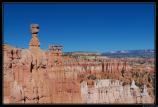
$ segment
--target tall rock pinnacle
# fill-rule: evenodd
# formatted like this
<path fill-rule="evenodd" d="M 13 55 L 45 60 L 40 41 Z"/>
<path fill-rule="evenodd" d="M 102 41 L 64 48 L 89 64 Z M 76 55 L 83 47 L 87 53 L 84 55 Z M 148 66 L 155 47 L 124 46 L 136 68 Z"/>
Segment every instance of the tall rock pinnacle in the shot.
<path fill-rule="evenodd" d="M 29 44 L 30 49 L 33 48 L 39 48 L 40 47 L 40 43 L 37 35 L 39 31 L 39 25 L 37 24 L 31 24 L 30 28 L 31 26 L 30 30 L 31 28 L 32 37 Z"/>
<path fill-rule="evenodd" d="M 40 48 L 40 43 L 37 35 L 39 31 L 39 25 L 37 24 L 31 24 L 30 28 L 32 35 L 32 37 L 29 44 L 29 50 L 31 53 L 33 59 L 33 63 L 37 66 L 39 66 L 39 65 L 41 62 L 42 57 L 43 53 L 41 49 Z"/>

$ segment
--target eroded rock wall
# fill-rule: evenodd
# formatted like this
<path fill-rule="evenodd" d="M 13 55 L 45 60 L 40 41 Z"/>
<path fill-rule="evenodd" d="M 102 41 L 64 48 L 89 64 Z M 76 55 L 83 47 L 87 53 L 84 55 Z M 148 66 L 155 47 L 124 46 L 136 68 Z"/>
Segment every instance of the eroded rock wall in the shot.
<path fill-rule="evenodd" d="M 130 94 L 129 95 L 130 91 L 129 87 L 123 85 L 129 85 L 133 79 L 138 83 L 142 83 L 149 80 L 149 85 L 152 81 L 150 77 L 150 72 L 146 74 L 142 75 L 144 71 L 142 70 L 138 73 L 136 72 L 137 68 L 130 67 L 129 61 L 125 60 L 117 59 L 107 59 L 102 61 L 94 60 L 76 59 L 76 58 L 52 55 L 50 51 L 45 52 L 38 48 L 34 50 L 33 48 L 29 49 L 20 49 L 7 46 L 4 46 L 3 73 L 3 79 L 4 85 L 3 90 L 4 96 L 3 103 L 121 103 L 126 102 L 124 103 L 129 103 L 150 102 L 144 99 L 144 96 L 141 100 L 139 96 L 136 101 Z M 94 85 L 94 88 L 88 88 L 82 89 L 81 82 L 84 80 L 89 80 L 89 75 L 94 75 L 95 79 L 99 79 L 98 85 Z M 104 80 L 109 78 L 119 80 L 122 82 L 122 86 L 110 86 L 108 89 L 106 86 L 100 85 L 103 78 Z M 151 90 L 149 90 L 149 94 L 153 96 L 153 89 L 151 85 Z M 137 75 L 141 77 L 145 80 L 138 80 Z M 119 85 L 119 82 L 115 83 Z M 87 85 L 83 87 L 88 87 Z M 87 94 L 89 92 L 92 94 Z M 102 86 L 102 88 L 98 87 Z M 107 91 L 109 92 L 107 95 Z M 86 93 L 86 97 L 84 97 Z"/>

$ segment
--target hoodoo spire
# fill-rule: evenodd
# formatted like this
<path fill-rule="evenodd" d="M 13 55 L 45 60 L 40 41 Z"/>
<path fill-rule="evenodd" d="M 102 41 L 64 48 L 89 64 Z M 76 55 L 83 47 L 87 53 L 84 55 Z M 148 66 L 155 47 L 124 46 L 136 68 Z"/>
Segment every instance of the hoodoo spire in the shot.
<path fill-rule="evenodd" d="M 31 24 L 30 29 L 31 29 L 32 37 L 29 44 L 30 49 L 33 48 L 39 48 L 40 47 L 40 43 L 37 35 L 39 31 L 39 25 L 37 24 Z"/>

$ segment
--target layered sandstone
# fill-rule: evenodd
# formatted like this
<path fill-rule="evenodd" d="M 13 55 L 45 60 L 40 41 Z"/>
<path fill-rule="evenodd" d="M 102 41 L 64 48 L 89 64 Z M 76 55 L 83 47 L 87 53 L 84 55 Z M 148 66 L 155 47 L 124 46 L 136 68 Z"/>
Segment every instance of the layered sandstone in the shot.
<path fill-rule="evenodd" d="M 136 84 L 132 82 L 131 86 L 129 85 L 122 86 L 122 82 L 118 81 L 120 80 L 102 79 L 104 80 L 95 80 L 93 84 L 89 84 L 89 81 L 83 81 L 81 84 L 81 90 L 82 98 L 83 98 L 85 103 L 94 103 L 111 104 L 119 104 L 126 103 L 130 104 L 135 103 L 154 103 L 154 101 L 152 97 L 148 95 L 148 92 L 146 87 L 143 88 L 143 92 L 140 91 L 140 88 L 135 85 Z"/>

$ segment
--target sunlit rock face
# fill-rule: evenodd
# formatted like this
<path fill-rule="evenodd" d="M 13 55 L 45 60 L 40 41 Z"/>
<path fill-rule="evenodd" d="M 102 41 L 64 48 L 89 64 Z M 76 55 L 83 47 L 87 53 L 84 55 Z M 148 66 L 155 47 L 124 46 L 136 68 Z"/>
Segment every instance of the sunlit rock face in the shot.
<path fill-rule="evenodd" d="M 133 87 L 133 85 L 136 85 L 132 83 L 131 86 L 129 85 L 127 85 L 123 86 L 121 82 L 118 80 L 105 79 L 101 80 L 95 80 L 93 84 L 89 84 L 89 81 L 83 81 L 81 84 L 81 92 L 82 98 L 83 98 L 85 103 L 94 103 L 111 104 L 115 104 L 126 103 L 130 104 L 137 103 L 144 103 L 146 97 L 146 103 L 153 103 L 153 101 L 152 97 L 148 95 L 148 93 L 146 89 L 146 87 L 144 87 L 144 89 L 143 93 L 141 93 L 139 88 Z M 132 89 L 131 87 L 132 86 Z"/>
<path fill-rule="evenodd" d="M 152 77 L 154 73 L 154 68 L 149 66 L 143 65 L 136 66 L 131 64 L 141 61 L 152 63 L 154 61 L 150 59 L 146 60 L 140 59 L 121 59 L 105 58 L 103 59 L 99 58 L 91 59 L 79 57 L 65 56 L 62 55 L 62 45 L 50 45 L 48 51 L 43 51 L 40 47 L 40 43 L 37 35 L 39 31 L 39 25 L 33 24 L 31 27 L 32 38 L 31 38 L 28 49 L 22 49 L 13 47 L 6 44 L 3 45 L 3 103 L 24 103 L 28 104 L 59 103 L 104 103 L 108 104 L 123 103 L 154 103 L 153 82 Z"/>

